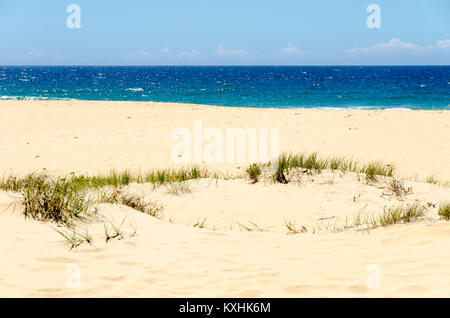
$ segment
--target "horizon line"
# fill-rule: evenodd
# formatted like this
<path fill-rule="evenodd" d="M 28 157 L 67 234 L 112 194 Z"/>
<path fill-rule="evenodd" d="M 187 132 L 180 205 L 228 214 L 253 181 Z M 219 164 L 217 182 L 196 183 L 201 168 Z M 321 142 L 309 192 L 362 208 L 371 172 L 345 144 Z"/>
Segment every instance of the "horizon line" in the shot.
<path fill-rule="evenodd" d="M 13 64 L 9 65 L 0 65 L 0 67 L 375 67 L 398 66 L 435 66 L 446 67 L 450 66 L 450 64 L 306 64 L 302 65 L 300 64 L 296 65 L 284 64 L 247 64 L 249 65 L 241 64 L 227 64 L 223 65 L 219 64 L 204 65 L 190 64 L 179 65 L 173 64 L 162 65 L 130 64 L 119 64 L 115 65 L 111 64 L 106 65 L 96 64 L 60 64 L 50 65 L 16 64 L 18 65 Z"/>

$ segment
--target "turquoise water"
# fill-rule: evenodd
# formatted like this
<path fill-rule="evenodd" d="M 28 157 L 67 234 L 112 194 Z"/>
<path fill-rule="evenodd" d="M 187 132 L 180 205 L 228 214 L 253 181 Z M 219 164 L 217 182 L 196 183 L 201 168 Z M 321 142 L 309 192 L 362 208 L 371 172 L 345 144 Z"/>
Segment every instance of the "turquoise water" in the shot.
<path fill-rule="evenodd" d="M 35 99 L 39 100 L 66 99 L 95 100 L 175 102 L 229 106 L 288 108 L 292 107 L 305 108 L 319 107 L 375 109 L 402 108 L 417 109 L 449 109 L 450 99 L 450 66 L 379 66 L 375 67 L 311 66 L 286 67 L 266 66 L 245 67 L 241 66 L 220 67 L 143 67 L 0 67 L 0 99 Z"/>

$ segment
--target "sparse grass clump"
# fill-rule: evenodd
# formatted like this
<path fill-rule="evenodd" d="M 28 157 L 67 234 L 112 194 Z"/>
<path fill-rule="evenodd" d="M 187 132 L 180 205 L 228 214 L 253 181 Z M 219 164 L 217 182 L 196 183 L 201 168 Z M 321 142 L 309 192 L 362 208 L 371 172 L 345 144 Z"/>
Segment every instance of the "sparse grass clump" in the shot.
<path fill-rule="evenodd" d="M 450 220 L 450 203 L 444 203 L 446 204 L 442 204 L 439 206 L 438 215 L 439 215 L 441 219 L 448 220 Z"/>
<path fill-rule="evenodd" d="M 304 169 L 305 167 L 307 174 L 311 174 L 314 172 L 320 173 L 322 170 L 327 168 L 328 166 L 328 161 L 326 160 L 322 160 L 318 159 L 318 157 L 316 153 L 314 153 L 309 156 L 305 158 L 304 159 Z"/>
<path fill-rule="evenodd" d="M 378 162 L 373 162 L 366 165 L 358 171 L 365 174 L 366 176 L 366 182 L 376 182 L 378 181 L 377 176 L 381 176 L 392 177 L 394 172 L 394 166 L 390 164 L 385 164 Z"/>
<path fill-rule="evenodd" d="M 167 190 L 167 191 L 169 194 L 178 195 L 189 193 L 192 191 L 187 181 L 183 181 L 185 182 L 177 182 L 169 183 Z"/>
<path fill-rule="evenodd" d="M 75 230 L 71 229 L 73 230 L 65 231 L 65 232 L 55 229 L 55 231 L 63 237 L 66 241 L 70 247 L 70 251 L 74 248 L 76 248 L 85 242 L 89 244 L 93 243 L 93 239 L 86 229 L 86 233 L 79 233 Z"/>
<path fill-rule="evenodd" d="M 103 192 L 99 202 L 106 203 L 117 204 L 124 205 L 141 212 L 150 215 L 154 217 L 161 217 L 162 211 L 162 207 L 158 206 L 152 202 L 146 202 L 140 197 L 136 195 L 125 192 L 122 187 L 116 187 L 111 191 L 107 191 Z"/>
<path fill-rule="evenodd" d="M 273 175 L 274 180 L 280 183 L 287 184 L 288 182 L 285 173 L 289 173 L 288 172 L 290 168 L 290 159 L 287 154 L 281 154 L 275 164 L 274 163 L 275 169 L 275 171 Z"/>
<path fill-rule="evenodd" d="M 64 178 L 51 179 L 45 175 L 30 175 L 21 181 L 23 182 L 20 191 L 23 196 L 24 215 L 37 219 L 45 221 L 49 220 L 57 222 L 69 223 L 72 218 L 79 217 L 89 209 L 89 203 L 84 194 L 68 180 Z"/>
<path fill-rule="evenodd" d="M 198 219 L 196 223 L 192 226 L 194 227 L 201 228 L 201 229 L 205 228 L 205 224 L 207 217 L 206 217 L 201 221 Z"/>
<path fill-rule="evenodd" d="M 388 189 L 394 193 L 397 197 L 401 197 L 409 194 L 412 192 L 412 188 L 411 187 L 405 188 L 403 181 L 393 178 L 389 184 L 388 187 Z"/>
<path fill-rule="evenodd" d="M 24 187 L 27 178 L 30 178 L 34 175 L 29 175 L 25 178 L 20 178 L 16 176 L 3 177 L 0 181 L 0 189 L 5 191 L 9 191 L 18 192 Z"/>
<path fill-rule="evenodd" d="M 96 189 L 108 186 L 112 186 L 116 187 L 129 185 L 131 183 L 136 181 L 138 177 L 137 175 L 133 175 L 130 170 L 125 170 L 121 172 L 118 172 L 112 169 L 109 174 L 105 175 L 101 174 L 92 176 L 82 175 L 76 176 L 74 175 L 70 177 L 70 182 L 71 182 L 78 187 L 83 189 L 92 188 L 96 188 Z"/>
<path fill-rule="evenodd" d="M 285 226 L 288 232 L 288 234 L 297 234 L 304 233 L 308 231 L 306 227 L 304 226 L 299 227 L 301 228 L 297 228 L 295 224 L 290 221 L 286 221 L 285 219 Z"/>
<path fill-rule="evenodd" d="M 388 208 L 385 208 L 381 215 L 371 215 L 361 216 L 361 214 L 358 214 L 355 219 L 355 226 L 365 225 L 370 228 L 375 228 L 379 226 L 386 226 L 401 223 L 409 223 L 416 220 L 422 216 L 425 210 L 425 208 L 417 203 L 407 206 L 400 206 Z"/>
<path fill-rule="evenodd" d="M 329 167 L 332 171 L 339 170 L 346 171 L 348 170 L 348 166 L 343 158 L 335 157 L 331 158 L 330 157 L 329 164 L 330 162 L 330 167 Z"/>
<path fill-rule="evenodd" d="M 261 169 L 260 165 L 256 164 L 253 164 L 249 166 L 246 171 L 250 179 L 254 184 L 258 182 L 262 172 Z"/>
<path fill-rule="evenodd" d="M 433 184 L 438 184 L 439 182 L 438 178 L 437 178 L 434 176 L 428 176 L 426 180 L 426 183 Z"/>
<path fill-rule="evenodd" d="M 301 154 L 290 154 L 282 153 L 275 162 L 275 172 L 273 176 L 274 180 L 281 183 L 288 183 L 287 175 L 291 169 L 304 169 L 304 172 L 308 174 L 319 173 L 323 170 L 328 169 L 335 171 L 363 173 L 366 177 L 366 182 L 377 182 L 377 176 L 393 177 L 395 168 L 392 164 L 385 164 L 378 162 L 374 162 L 361 166 L 356 161 L 338 157 L 334 157 L 326 159 L 322 159 L 315 153 L 309 155 Z"/>
<path fill-rule="evenodd" d="M 142 176 L 142 182 L 138 182 L 140 183 L 145 182 L 149 183 L 162 185 L 168 183 L 172 183 L 177 182 L 179 183 L 194 179 L 206 178 L 212 175 L 206 170 L 195 166 L 190 168 L 173 169 L 159 170 L 154 170 Z"/>
<path fill-rule="evenodd" d="M 248 232 L 265 232 L 266 230 L 260 227 L 255 223 L 251 221 L 248 221 L 249 224 L 250 222 L 251 227 L 249 226 L 244 225 L 240 223 L 235 223 L 239 226 Z"/>
<path fill-rule="evenodd" d="M 114 221 L 110 221 L 110 227 L 108 227 L 105 222 L 104 224 L 104 228 L 105 238 L 106 243 L 108 243 L 108 241 L 112 239 L 117 238 L 120 240 L 124 238 L 125 234 L 125 232 L 121 230 L 123 226 L 126 218 L 124 218 L 120 224 L 116 225 Z M 134 230 L 133 234 L 130 235 L 133 236 L 136 234 L 136 228 L 134 228 Z"/>
<path fill-rule="evenodd" d="M 70 179 L 73 182 L 84 188 L 101 188 L 107 186 L 112 186 L 116 187 L 129 185 L 131 183 L 151 183 L 155 185 L 161 185 L 169 183 L 180 182 L 195 179 L 206 178 L 211 175 L 207 170 L 194 166 L 189 168 L 171 169 L 156 169 L 143 174 L 139 172 L 133 173 L 131 171 L 127 170 L 120 172 L 113 170 L 108 174 L 104 175 L 84 176 L 85 175 L 78 176 L 74 176 Z"/>
<path fill-rule="evenodd" d="M 381 226 L 385 226 L 394 224 L 402 222 L 404 223 L 408 223 L 422 216 L 425 209 L 416 203 L 412 205 L 405 208 L 401 206 L 387 209 L 385 209 L 383 213 L 379 218 L 379 223 Z"/>

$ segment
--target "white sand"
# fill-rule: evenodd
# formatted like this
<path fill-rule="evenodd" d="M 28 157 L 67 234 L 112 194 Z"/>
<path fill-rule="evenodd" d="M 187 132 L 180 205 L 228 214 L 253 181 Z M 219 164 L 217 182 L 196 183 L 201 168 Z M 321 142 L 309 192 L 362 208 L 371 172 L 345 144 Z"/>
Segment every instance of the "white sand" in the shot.
<path fill-rule="evenodd" d="M 125 207 L 102 204 L 95 220 L 77 225 L 80 231 L 87 228 L 94 239 L 93 245 L 83 244 L 72 252 L 53 228 L 57 225 L 24 219 L 20 206 L 11 205 L 18 196 L 0 191 L 0 296 L 27 296 L 36 297 L 59 296 L 184 297 L 196 296 L 299 297 L 305 296 L 356 297 L 450 297 L 450 255 L 448 251 L 450 240 L 450 222 L 439 220 L 436 213 L 439 203 L 450 199 L 449 187 L 415 182 L 433 174 L 443 182 L 450 180 L 450 112 L 402 111 L 264 110 L 153 103 L 0 101 L 0 175 L 4 175 L 46 170 L 51 173 L 64 175 L 73 172 L 96 172 L 130 168 L 143 170 L 173 166 L 170 159 L 172 129 L 178 127 L 192 128 L 194 120 L 201 119 L 205 127 L 279 127 L 281 150 L 349 156 L 365 161 L 378 160 L 395 163 L 399 167 L 398 174 L 413 189 L 412 194 L 400 198 L 390 195 L 383 179 L 376 185 L 367 185 L 354 174 L 325 172 L 287 185 L 268 183 L 250 184 L 244 179 L 222 180 L 207 179 L 189 182 L 191 193 L 178 195 L 169 194 L 166 187 L 154 188 L 150 185 L 131 185 L 128 189 L 164 206 L 163 217 L 159 220 Z M 387 207 L 416 202 L 431 203 L 419 222 L 361 231 L 343 227 L 354 222 L 356 214 L 379 214 Z M 104 224 L 120 224 L 124 218 L 125 239 L 105 242 Z M 81 289 L 67 288 L 72 263 L 81 269 Z M 246 165 L 214 164 L 210 168 L 240 174 Z M 307 228 L 309 232 L 293 235 L 286 234 L 285 220 Z M 368 285 L 367 280 L 374 277 L 371 268 L 380 269 L 380 287 Z M 205 219 L 205 229 L 192 226 Z M 257 230 L 249 233 L 240 224 Z"/>

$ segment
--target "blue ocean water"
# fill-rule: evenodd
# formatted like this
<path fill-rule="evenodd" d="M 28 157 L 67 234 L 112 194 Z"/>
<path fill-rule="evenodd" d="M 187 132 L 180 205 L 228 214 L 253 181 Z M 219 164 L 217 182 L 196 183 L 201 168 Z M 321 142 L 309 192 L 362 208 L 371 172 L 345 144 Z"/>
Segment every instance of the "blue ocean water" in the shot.
<path fill-rule="evenodd" d="M 224 67 L 220 66 L 200 67 L 193 66 L 167 67 L 36 67 L 0 67 L 0 99 L 62 99 L 175 102 L 242 107 L 309 108 L 316 107 L 378 109 L 398 108 L 421 109 L 449 109 L 450 99 L 450 66 L 346 66 L 234 66 Z"/>

